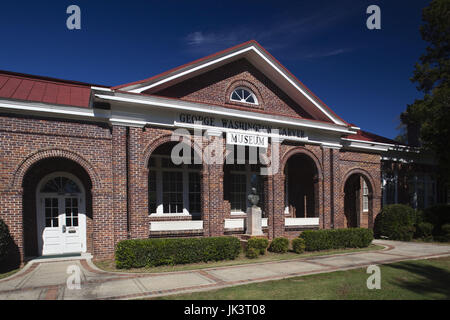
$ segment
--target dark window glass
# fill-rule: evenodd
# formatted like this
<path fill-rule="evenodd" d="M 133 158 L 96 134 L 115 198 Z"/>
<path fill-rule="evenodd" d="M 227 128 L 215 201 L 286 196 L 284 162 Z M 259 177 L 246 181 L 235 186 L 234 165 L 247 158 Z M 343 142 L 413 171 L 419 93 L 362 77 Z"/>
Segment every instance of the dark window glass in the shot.
<path fill-rule="evenodd" d="M 154 171 L 150 171 L 149 173 L 148 184 L 148 188 L 149 196 L 148 194 L 149 200 L 148 198 L 149 206 L 149 213 L 156 213 L 157 201 L 156 181 L 156 172 Z"/>
<path fill-rule="evenodd" d="M 65 177 L 57 177 L 55 178 L 50 180 L 41 188 L 41 192 L 46 193 L 57 193 L 61 194 L 70 193 L 81 193 L 81 191 L 79 187 L 71 180 Z"/>
<path fill-rule="evenodd" d="M 201 212 L 201 200 L 200 179 L 200 174 L 196 172 L 190 172 L 189 175 L 189 212 L 192 214 L 197 214 Z"/>
<path fill-rule="evenodd" d="M 246 191 L 246 174 L 231 174 L 230 176 L 231 184 L 230 197 L 231 211 L 241 211 L 246 212 L 246 206 L 247 199 L 246 201 L 247 196 Z"/>
<path fill-rule="evenodd" d="M 163 172 L 163 209 L 164 213 L 183 213 L 183 181 L 181 172 Z"/>
<path fill-rule="evenodd" d="M 45 220 L 45 226 L 48 227 L 58 227 L 58 210 L 59 212 L 58 203 L 58 198 L 45 198 L 44 202 Z"/>

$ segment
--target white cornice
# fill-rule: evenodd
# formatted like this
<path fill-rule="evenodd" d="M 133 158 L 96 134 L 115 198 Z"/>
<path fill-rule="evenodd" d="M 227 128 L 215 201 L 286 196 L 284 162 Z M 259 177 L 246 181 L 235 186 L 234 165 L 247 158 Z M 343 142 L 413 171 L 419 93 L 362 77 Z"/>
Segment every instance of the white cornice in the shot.
<path fill-rule="evenodd" d="M 179 101 L 178 99 L 175 103 L 172 99 L 157 98 L 149 96 L 138 96 L 131 94 L 121 93 L 121 95 L 109 95 L 95 94 L 95 98 L 106 100 L 140 105 L 143 106 L 165 108 L 171 110 L 180 110 L 197 113 L 203 113 L 235 118 L 245 119 L 249 121 L 258 121 L 283 125 L 287 125 L 296 127 L 307 128 L 329 131 L 344 134 L 354 134 L 355 132 L 350 130 L 346 127 L 331 124 L 319 123 L 314 121 L 299 119 L 294 120 L 287 117 L 264 115 L 250 112 L 240 111 L 214 106 L 189 102 Z"/>

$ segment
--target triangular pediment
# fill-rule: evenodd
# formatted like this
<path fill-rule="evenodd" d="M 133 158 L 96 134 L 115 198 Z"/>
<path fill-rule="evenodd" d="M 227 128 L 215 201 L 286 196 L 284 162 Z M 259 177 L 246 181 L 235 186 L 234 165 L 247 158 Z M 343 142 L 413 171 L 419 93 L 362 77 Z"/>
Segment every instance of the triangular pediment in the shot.
<path fill-rule="evenodd" d="M 237 46 L 217 53 L 171 70 L 156 76 L 140 81 L 115 87 L 113 89 L 127 92 L 156 95 L 204 103 L 215 104 L 228 107 L 247 107 L 243 105 L 234 106 L 226 98 L 232 88 L 233 82 L 242 81 L 242 85 L 246 84 L 260 95 L 262 102 L 255 108 L 265 112 L 329 122 L 340 125 L 349 125 L 338 116 L 263 48 L 255 41 L 250 41 Z"/>

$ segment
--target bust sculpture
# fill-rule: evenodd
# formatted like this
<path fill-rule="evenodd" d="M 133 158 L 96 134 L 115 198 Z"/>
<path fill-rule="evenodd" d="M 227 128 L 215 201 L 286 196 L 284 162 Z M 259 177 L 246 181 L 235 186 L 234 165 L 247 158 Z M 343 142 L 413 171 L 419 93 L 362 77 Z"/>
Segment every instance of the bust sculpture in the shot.
<path fill-rule="evenodd" d="M 251 190 L 251 192 L 248 197 L 249 202 L 254 206 L 257 207 L 259 201 L 259 197 L 257 193 L 257 191 L 255 187 L 254 186 Z"/>

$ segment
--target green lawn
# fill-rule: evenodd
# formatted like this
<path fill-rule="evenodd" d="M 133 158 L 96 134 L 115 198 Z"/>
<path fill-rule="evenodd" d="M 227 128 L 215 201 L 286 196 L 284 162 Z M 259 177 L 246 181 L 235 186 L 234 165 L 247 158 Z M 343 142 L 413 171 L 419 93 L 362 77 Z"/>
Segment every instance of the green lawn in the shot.
<path fill-rule="evenodd" d="M 382 249 L 385 247 L 371 244 L 368 248 L 352 249 L 327 250 L 310 253 L 312 252 L 306 252 L 302 254 L 297 254 L 293 252 L 289 252 L 282 254 L 268 252 L 264 255 L 260 256 L 256 259 L 249 259 L 242 253 L 235 260 L 217 261 L 218 262 L 196 263 L 183 265 L 165 266 L 151 267 L 127 269 L 116 269 L 114 260 L 106 260 L 94 261 L 94 264 L 101 269 L 106 271 L 113 272 L 149 273 L 168 272 L 192 270 L 208 268 L 229 266 L 272 261 L 299 259 L 315 256 L 365 251 L 378 250 Z"/>
<path fill-rule="evenodd" d="M 318 300 L 325 299 L 338 300 L 342 299 L 351 300 L 405 300 L 410 299 L 414 300 L 431 299 L 450 299 L 450 257 L 436 259 L 409 261 L 379 266 L 381 270 L 381 290 L 368 290 L 366 284 L 367 279 L 370 275 L 366 273 L 366 268 L 322 274 L 292 278 L 283 280 L 270 281 L 232 287 L 211 291 L 162 297 L 158 299 L 221 300 L 246 300 L 250 299 L 263 300 L 294 300 L 311 299 Z"/>
<path fill-rule="evenodd" d="M 3 273 L 0 273 L 0 279 L 1 279 L 5 278 L 14 274 L 20 270 L 20 268 L 17 269 Z"/>

